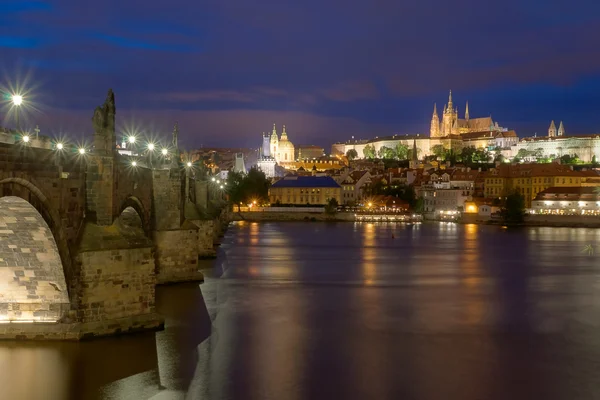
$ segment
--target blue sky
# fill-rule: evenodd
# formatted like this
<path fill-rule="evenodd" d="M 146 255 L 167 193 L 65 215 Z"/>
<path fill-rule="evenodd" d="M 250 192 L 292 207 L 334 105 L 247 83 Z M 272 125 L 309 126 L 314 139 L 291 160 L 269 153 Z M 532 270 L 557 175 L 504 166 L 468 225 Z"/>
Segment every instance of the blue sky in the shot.
<path fill-rule="evenodd" d="M 600 2 L 549 0 L 543 3 L 512 0 L 485 2 L 471 0 L 421 1 L 263 0 L 257 3 L 240 0 L 102 1 L 59 0 L 51 1 L 3 0 L 0 4 L 0 86 L 9 87 L 22 86 L 38 110 L 27 112 L 26 125 L 39 124 L 45 134 L 67 134 L 77 138 L 91 135 L 93 108 L 102 102 L 109 87 L 116 92 L 118 126 L 135 128 L 154 136 L 166 136 L 175 120 L 180 122 L 182 141 L 189 149 L 201 145 L 260 146 L 260 133 L 285 123 L 292 142 L 329 146 L 333 141 L 398 133 L 427 133 L 434 101 L 441 110 L 451 88 L 461 114 L 468 99 L 471 117 L 490 115 L 502 125 L 516 130 L 520 136 L 545 133 L 550 120 L 563 120 L 568 133 L 600 133 Z M 4 126 L 15 125 L 3 109 Z"/>

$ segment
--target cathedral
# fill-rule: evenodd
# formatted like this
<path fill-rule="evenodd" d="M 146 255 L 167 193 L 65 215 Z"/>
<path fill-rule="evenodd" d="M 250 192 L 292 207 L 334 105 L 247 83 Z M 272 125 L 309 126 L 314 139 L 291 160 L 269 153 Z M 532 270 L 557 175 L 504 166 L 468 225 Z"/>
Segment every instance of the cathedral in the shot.
<path fill-rule="evenodd" d="M 454 107 L 452 99 L 452 90 L 449 94 L 448 103 L 444 105 L 444 108 L 441 121 L 440 121 L 435 103 L 434 107 L 430 130 L 430 138 L 437 138 L 452 135 L 460 135 L 468 133 L 498 131 L 502 130 L 497 123 L 493 122 L 491 117 L 473 118 L 471 119 L 469 115 L 469 106 L 467 101 L 463 120 L 459 118 L 459 114 L 458 107 Z"/>

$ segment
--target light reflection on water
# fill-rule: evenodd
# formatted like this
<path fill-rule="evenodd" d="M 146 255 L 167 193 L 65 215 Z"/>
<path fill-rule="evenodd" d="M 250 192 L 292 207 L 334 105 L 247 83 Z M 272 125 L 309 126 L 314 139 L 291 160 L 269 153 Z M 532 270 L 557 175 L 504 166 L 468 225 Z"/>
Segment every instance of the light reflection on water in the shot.
<path fill-rule="evenodd" d="M 211 275 L 202 286 L 206 306 L 197 284 L 158 287 L 157 307 L 167 318 L 166 331 L 77 343 L 0 343 L 0 398 L 69 399 L 171 398 L 234 399 L 425 399 L 442 398 L 471 399 L 594 398 L 600 385 L 600 259 L 580 252 L 586 243 L 599 243 L 600 230 L 555 228 L 503 229 L 479 225 L 366 223 L 247 223 L 232 224 L 222 245 Z"/>

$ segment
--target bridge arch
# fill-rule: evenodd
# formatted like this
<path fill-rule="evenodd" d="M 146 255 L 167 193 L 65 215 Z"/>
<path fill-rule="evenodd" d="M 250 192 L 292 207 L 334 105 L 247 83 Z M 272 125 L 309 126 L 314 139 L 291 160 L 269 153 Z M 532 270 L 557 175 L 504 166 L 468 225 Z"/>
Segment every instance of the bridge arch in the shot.
<path fill-rule="evenodd" d="M 134 209 L 139 217 L 141 222 L 141 227 L 147 237 L 150 237 L 150 228 L 149 217 L 143 204 L 137 197 L 133 196 L 128 196 L 123 202 L 120 207 L 116 218 L 121 218 L 128 208 Z"/>
<path fill-rule="evenodd" d="M 59 251 L 52 232 L 43 217 L 34 206 L 22 198 L 13 196 L 0 197 L 0 321 L 58 321 L 69 309 L 70 304 L 67 285 Z"/>
<path fill-rule="evenodd" d="M 39 187 L 26 179 L 12 177 L 0 180 L 0 198 L 7 196 L 16 196 L 26 201 L 36 209 L 46 223 L 53 235 L 61 260 L 67 287 L 68 294 L 72 297 L 72 293 L 76 278 L 74 270 L 67 236 L 62 224 L 61 216 L 58 211 L 51 206 L 49 198 Z M 17 185 L 26 190 L 27 196 L 20 190 L 13 194 L 13 190 L 5 190 L 12 185 Z"/>

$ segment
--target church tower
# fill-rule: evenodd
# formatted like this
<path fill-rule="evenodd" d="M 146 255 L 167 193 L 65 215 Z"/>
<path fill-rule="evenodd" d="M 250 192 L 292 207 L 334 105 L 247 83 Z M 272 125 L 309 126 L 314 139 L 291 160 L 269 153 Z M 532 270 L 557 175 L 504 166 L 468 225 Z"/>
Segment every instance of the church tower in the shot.
<path fill-rule="evenodd" d="M 439 118 L 437 112 L 436 105 L 434 102 L 434 108 L 431 122 L 430 131 L 430 137 L 439 137 L 440 135 L 440 125 Z"/>
<path fill-rule="evenodd" d="M 565 131 L 564 128 L 562 120 L 559 125 L 559 126 L 557 134 L 559 136 L 564 136 Z"/>
<path fill-rule="evenodd" d="M 279 140 L 277 135 L 275 123 L 274 122 L 272 132 L 270 140 L 270 152 L 271 156 L 277 159 L 277 153 L 279 145 Z"/>
<path fill-rule="evenodd" d="M 468 123 L 469 119 L 469 105 L 467 100 L 466 104 L 465 115 L 465 119 Z"/>
<path fill-rule="evenodd" d="M 271 157 L 270 144 L 270 137 L 268 133 L 263 133 L 263 142 L 262 149 L 261 154 L 262 152 L 262 157 L 267 158 Z"/>
<path fill-rule="evenodd" d="M 554 122 L 552 119 L 550 126 L 548 130 L 548 137 L 555 137 L 557 134 L 557 130 Z"/>
<path fill-rule="evenodd" d="M 416 143 L 416 139 L 414 139 L 413 142 L 413 147 L 411 156 L 411 160 L 409 162 L 409 168 L 413 169 L 417 169 L 418 167 L 419 162 L 418 161 L 418 152 Z"/>
<path fill-rule="evenodd" d="M 456 112 L 453 107 L 452 97 L 452 93 L 450 89 L 448 103 L 444 108 L 444 111 L 442 121 L 441 135 L 444 136 L 449 134 L 454 133 L 455 127 L 455 120 L 457 120 L 457 116 Z"/>

